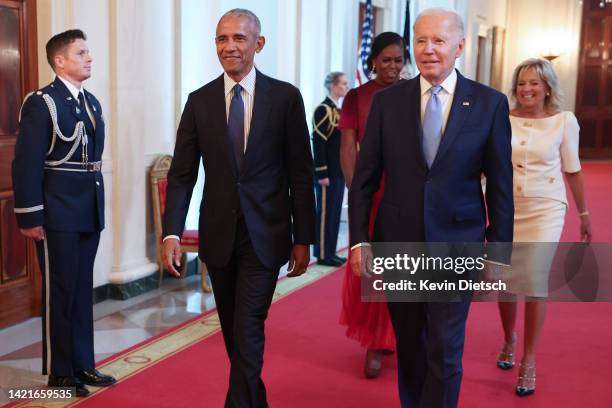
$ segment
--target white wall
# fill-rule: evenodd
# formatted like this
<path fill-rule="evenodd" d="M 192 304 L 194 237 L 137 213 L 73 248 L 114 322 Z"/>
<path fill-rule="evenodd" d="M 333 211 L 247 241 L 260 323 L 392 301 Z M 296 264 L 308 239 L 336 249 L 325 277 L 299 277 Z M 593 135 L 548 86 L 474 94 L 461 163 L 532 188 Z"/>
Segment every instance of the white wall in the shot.
<path fill-rule="evenodd" d="M 173 33 L 180 38 L 179 43 L 180 51 L 179 60 L 180 68 L 178 79 L 180 83 L 180 94 L 178 116 L 182 111 L 188 94 L 218 76 L 221 71 L 221 67 L 217 59 L 214 43 L 216 24 L 218 16 L 222 14 L 222 6 L 220 1 L 203 2 L 199 0 L 181 0 L 179 7 L 180 17 L 178 26 Z M 185 224 L 187 228 L 197 229 L 198 223 L 199 200 L 201 200 L 204 175 L 201 167 L 198 179 L 198 188 L 194 189 L 190 206 L 189 214 Z M 173 134 L 172 143 L 175 139 L 176 126 Z"/>
<path fill-rule="evenodd" d="M 330 8 L 329 18 L 328 22 L 330 26 L 330 38 L 328 39 L 329 71 L 341 71 L 347 74 L 349 84 L 354 84 L 357 64 L 358 37 L 355 28 L 358 24 L 359 12 L 359 6 L 353 0 L 333 0 L 329 2 Z"/>
<path fill-rule="evenodd" d="M 476 79 L 476 73 L 479 31 L 484 34 L 494 26 L 506 28 L 506 16 L 507 0 L 498 0 L 494 1 L 484 0 L 458 0 L 456 3 L 456 9 L 463 15 L 466 35 L 466 40 L 463 58 L 460 61 L 458 66 L 463 75 L 471 79 Z"/>
<path fill-rule="evenodd" d="M 574 110 L 575 104 L 578 68 L 580 30 L 582 11 L 581 2 L 570 0 L 510 0 L 508 10 L 508 27 L 506 35 L 506 47 L 507 51 L 505 62 L 504 89 L 509 92 L 513 69 L 524 59 L 532 57 L 540 57 L 542 52 L 550 47 L 563 51 L 562 55 L 552 62 L 559 77 L 562 90 L 565 96 L 564 109 Z"/>
<path fill-rule="evenodd" d="M 304 101 L 309 122 L 314 109 L 324 97 L 325 93 L 323 85 L 323 80 L 328 71 L 329 67 L 327 59 L 330 46 L 330 37 L 327 24 L 328 18 L 328 7 L 327 0 L 310 0 L 301 2 L 300 44 L 298 48 L 300 64 L 298 88 L 300 88 Z"/>
<path fill-rule="evenodd" d="M 277 45 L 276 50 L 276 66 L 281 68 L 277 70 L 276 78 L 293 84 L 297 84 L 299 80 L 299 53 L 295 51 L 298 49 L 299 42 L 300 22 L 299 18 L 300 14 L 300 1 L 279 1 L 278 6 L 277 32 L 283 34 L 274 39 Z M 266 38 L 270 37 L 266 33 Z"/>
<path fill-rule="evenodd" d="M 160 153 L 171 153 L 173 148 L 177 123 L 175 112 L 175 105 L 179 102 L 178 98 L 179 92 L 175 87 L 176 68 L 181 66 L 175 63 L 175 22 L 174 16 L 176 11 L 173 3 L 166 0 L 147 0 L 147 5 L 143 11 L 143 29 L 144 35 L 143 44 L 144 54 L 143 67 L 144 97 L 143 101 L 145 142 L 144 147 L 147 158 L 146 163 L 148 167 Z M 155 48 L 148 46 L 155 44 Z"/>

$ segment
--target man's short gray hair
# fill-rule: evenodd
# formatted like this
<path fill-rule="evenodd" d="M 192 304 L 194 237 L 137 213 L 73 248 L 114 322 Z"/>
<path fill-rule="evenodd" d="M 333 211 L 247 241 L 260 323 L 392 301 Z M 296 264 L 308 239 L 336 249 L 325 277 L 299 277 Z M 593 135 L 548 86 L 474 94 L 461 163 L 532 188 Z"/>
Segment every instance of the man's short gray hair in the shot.
<path fill-rule="evenodd" d="M 247 17 L 255 27 L 256 31 L 256 36 L 260 36 L 261 30 L 261 24 L 259 18 L 251 11 L 246 9 L 238 8 L 230 10 L 223 15 L 221 19 L 232 16 L 233 17 Z"/>
<path fill-rule="evenodd" d="M 463 20 L 460 14 L 455 10 L 449 8 L 437 7 L 433 8 L 429 8 L 424 10 L 418 14 L 413 25 L 413 30 L 420 17 L 426 16 L 448 14 L 452 15 L 460 40 L 465 38 L 465 32 Z"/>

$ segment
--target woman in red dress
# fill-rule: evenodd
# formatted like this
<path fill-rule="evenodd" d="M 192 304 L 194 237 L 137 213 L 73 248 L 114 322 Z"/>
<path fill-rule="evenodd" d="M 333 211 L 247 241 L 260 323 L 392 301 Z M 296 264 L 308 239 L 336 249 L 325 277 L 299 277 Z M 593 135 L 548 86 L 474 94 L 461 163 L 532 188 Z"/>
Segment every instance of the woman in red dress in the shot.
<path fill-rule="evenodd" d="M 364 135 L 367 119 L 373 96 L 378 91 L 399 81 L 401 70 L 404 64 L 405 50 L 403 38 L 398 34 L 391 32 L 385 32 L 375 37 L 370 55 L 367 60 L 368 69 L 376 75 L 374 79 L 350 91 L 343 102 L 339 126 L 342 135 L 341 146 L 341 163 L 347 187 L 350 188 L 353 176 L 360 143 Z M 374 378 L 379 375 L 382 365 L 382 351 L 395 349 L 395 340 L 386 302 L 361 302 L 360 279 L 352 273 L 349 260 L 346 269 L 343 285 L 342 307 L 340 323 L 347 326 L 346 336 L 358 341 L 367 349 L 364 372 L 367 378 Z M 372 232 L 374 219 L 382 196 L 383 179 L 380 188 L 373 198 L 370 219 L 370 235 Z"/>

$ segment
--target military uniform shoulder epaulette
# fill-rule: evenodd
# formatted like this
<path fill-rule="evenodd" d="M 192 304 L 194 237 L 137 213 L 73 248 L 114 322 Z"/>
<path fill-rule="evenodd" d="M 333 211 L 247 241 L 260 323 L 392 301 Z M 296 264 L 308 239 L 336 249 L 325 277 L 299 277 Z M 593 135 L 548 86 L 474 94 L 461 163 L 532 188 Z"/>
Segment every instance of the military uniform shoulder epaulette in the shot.
<path fill-rule="evenodd" d="M 43 92 L 40 90 L 36 90 L 38 91 L 33 91 L 26 94 L 24 98 L 19 112 L 18 121 L 21 122 L 21 119 L 23 107 L 29 98 L 33 96 L 33 95 L 42 96 Z"/>
<path fill-rule="evenodd" d="M 32 96 L 36 96 L 41 97 L 54 89 L 54 87 L 53 83 L 52 83 L 45 86 L 34 91 L 30 92 L 23 98 L 22 107 L 28 99 L 28 98 Z"/>
<path fill-rule="evenodd" d="M 321 103 L 321 105 L 325 105 L 330 107 L 334 107 L 335 106 L 332 101 L 327 98 Z"/>
<path fill-rule="evenodd" d="M 55 84 L 51 83 L 50 84 L 29 93 L 25 95 L 19 113 L 19 121 L 21 121 L 21 115 L 23 107 L 27 101 L 30 97 L 38 97 L 42 99 L 43 99 L 43 95 L 47 94 L 48 92 L 53 90 Z"/>
<path fill-rule="evenodd" d="M 52 82 L 45 86 L 46 87 L 41 88 L 41 92 L 42 90 L 43 92 L 47 90 L 50 90 L 55 88 L 54 82 Z"/>
<path fill-rule="evenodd" d="M 45 86 L 41 88 L 34 92 L 37 95 L 41 95 L 46 94 L 55 90 L 55 87 L 53 83 L 50 83 Z"/>

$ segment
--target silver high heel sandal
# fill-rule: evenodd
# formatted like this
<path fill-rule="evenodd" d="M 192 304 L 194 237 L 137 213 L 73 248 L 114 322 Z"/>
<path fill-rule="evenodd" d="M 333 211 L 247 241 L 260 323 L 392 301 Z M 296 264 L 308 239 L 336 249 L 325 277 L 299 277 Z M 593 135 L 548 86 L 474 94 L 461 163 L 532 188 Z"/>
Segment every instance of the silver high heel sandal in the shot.
<path fill-rule="evenodd" d="M 503 346 L 497 358 L 497 365 L 500 369 L 507 370 L 513 368 L 515 364 L 515 359 L 514 350 L 517 340 L 517 336 L 515 332 L 513 335 L 512 341 L 508 343 L 506 342 Z"/>
<path fill-rule="evenodd" d="M 527 364 L 521 363 L 520 367 L 518 380 L 517 385 L 515 391 L 518 396 L 527 396 L 532 394 L 535 392 L 536 372 L 536 367 L 535 363 Z"/>

